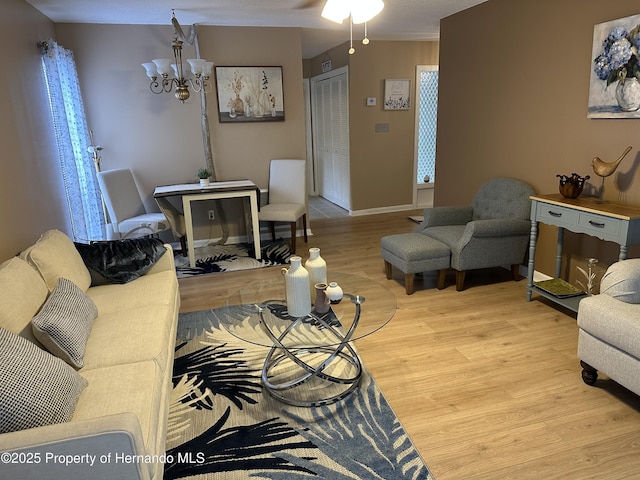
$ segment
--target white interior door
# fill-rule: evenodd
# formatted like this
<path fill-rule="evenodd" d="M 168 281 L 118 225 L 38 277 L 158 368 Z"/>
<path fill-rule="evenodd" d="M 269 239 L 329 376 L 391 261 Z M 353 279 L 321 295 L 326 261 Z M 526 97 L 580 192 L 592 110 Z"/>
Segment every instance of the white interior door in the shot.
<path fill-rule="evenodd" d="M 317 192 L 326 199 L 348 210 L 350 209 L 349 137 L 348 106 L 348 75 L 347 66 L 311 79 L 312 89 L 312 107 L 313 139 L 316 178 L 315 183 Z"/>

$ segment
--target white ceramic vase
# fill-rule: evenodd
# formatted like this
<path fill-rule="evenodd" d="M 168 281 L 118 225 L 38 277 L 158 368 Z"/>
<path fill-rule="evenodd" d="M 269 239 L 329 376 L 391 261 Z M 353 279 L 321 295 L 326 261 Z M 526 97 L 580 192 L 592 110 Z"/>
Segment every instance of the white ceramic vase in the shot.
<path fill-rule="evenodd" d="M 330 282 L 328 286 L 325 291 L 325 292 L 329 299 L 331 303 L 335 304 L 340 302 L 343 297 L 343 291 L 341 287 L 335 282 Z"/>
<path fill-rule="evenodd" d="M 295 317 L 300 317 L 308 315 L 311 311 L 311 301 L 309 275 L 308 271 L 302 265 L 302 258 L 299 256 L 290 256 L 291 267 L 282 269 L 285 281 L 285 291 L 287 307 L 289 315 Z"/>
<path fill-rule="evenodd" d="M 626 79 L 618 81 L 615 92 L 617 101 L 619 106 L 622 111 L 629 112 L 637 111 L 640 107 L 640 84 L 635 77 L 627 77 Z"/>
<path fill-rule="evenodd" d="M 320 283 L 327 283 L 327 268 L 325 260 L 320 255 L 320 248 L 313 247 L 309 249 L 310 256 L 306 261 L 304 266 L 309 273 L 310 293 L 313 299 L 315 294 L 315 284 Z"/>

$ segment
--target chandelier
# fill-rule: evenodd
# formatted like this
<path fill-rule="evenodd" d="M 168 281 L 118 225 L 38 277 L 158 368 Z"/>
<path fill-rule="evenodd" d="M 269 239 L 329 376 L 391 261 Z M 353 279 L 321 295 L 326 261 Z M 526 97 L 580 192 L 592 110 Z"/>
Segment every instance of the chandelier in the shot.
<path fill-rule="evenodd" d="M 357 24 L 364 23 L 365 35 L 362 43 L 366 46 L 370 41 L 367 36 L 367 23 L 381 12 L 384 7 L 384 2 L 381 0 L 327 0 L 321 15 L 331 21 L 341 24 L 345 19 L 349 18 L 350 22 L 350 45 L 349 54 L 355 53 L 355 49 L 353 46 L 353 24 Z"/>
<path fill-rule="evenodd" d="M 142 63 L 150 82 L 150 89 L 154 94 L 171 93 L 175 87 L 175 97 L 183 103 L 190 97 L 190 89 L 197 93 L 201 92 L 208 93 L 212 88 L 211 82 L 209 81 L 214 63 L 201 58 L 187 59 L 190 69 L 182 62 L 182 49 L 184 34 L 173 12 L 172 21 L 174 28 L 174 37 L 172 44 L 174 59 L 154 59 L 150 62 Z"/>

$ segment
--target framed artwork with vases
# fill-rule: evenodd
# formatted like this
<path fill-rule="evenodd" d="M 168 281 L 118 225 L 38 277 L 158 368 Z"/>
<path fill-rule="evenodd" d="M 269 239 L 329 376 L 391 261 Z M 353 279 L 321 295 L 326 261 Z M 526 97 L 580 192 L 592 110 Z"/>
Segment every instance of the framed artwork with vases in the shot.
<path fill-rule="evenodd" d="M 278 66 L 262 67 L 228 66 L 216 66 L 215 73 L 219 119 L 220 123 L 265 122 L 284 121 L 285 117 L 283 90 L 283 76 L 282 67 Z"/>

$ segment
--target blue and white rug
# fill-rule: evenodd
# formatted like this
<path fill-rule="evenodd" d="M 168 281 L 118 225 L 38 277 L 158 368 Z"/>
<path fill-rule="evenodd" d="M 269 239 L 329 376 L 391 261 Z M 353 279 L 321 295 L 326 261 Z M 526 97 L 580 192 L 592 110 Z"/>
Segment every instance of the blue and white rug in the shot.
<path fill-rule="evenodd" d="M 178 279 L 181 278 L 210 273 L 243 270 L 288 264 L 291 253 L 289 245 L 282 239 L 272 241 L 261 242 L 261 260 L 256 260 L 254 246 L 248 243 L 220 245 L 215 244 L 195 248 L 196 260 L 196 266 L 192 269 L 189 264 L 189 259 L 178 252 L 174 255 Z"/>
<path fill-rule="evenodd" d="M 334 404 L 309 408 L 286 405 L 274 399 L 264 391 L 261 381 L 261 369 L 268 349 L 245 342 L 232 335 L 219 325 L 218 318 L 215 310 L 180 314 L 167 443 L 168 457 L 177 460 L 165 467 L 164 479 L 243 479 L 252 478 L 280 480 L 324 479 L 433 480 L 432 475 L 373 379 L 366 371 L 358 389 L 344 399 Z"/>

